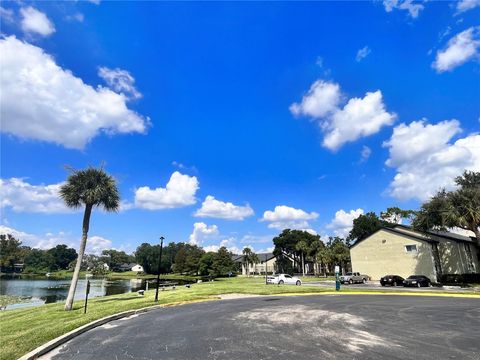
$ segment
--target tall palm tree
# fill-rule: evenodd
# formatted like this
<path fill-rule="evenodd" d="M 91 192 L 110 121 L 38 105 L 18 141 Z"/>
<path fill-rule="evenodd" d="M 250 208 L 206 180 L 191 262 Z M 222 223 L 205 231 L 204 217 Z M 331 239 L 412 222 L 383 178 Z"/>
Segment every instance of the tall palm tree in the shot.
<path fill-rule="evenodd" d="M 101 168 L 99 169 L 91 167 L 84 170 L 73 170 L 66 182 L 60 189 L 59 194 L 69 208 L 78 208 L 85 205 L 83 220 L 82 236 L 75 268 L 64 309 L 68 311 L 72 309 L 73 302 L 76 288 L 87 241 L 88 235 L 91 212 L 94 207 L 103 207 L 106 211 L 115 212 L 119 209 L 120 198 L 115 179 L 109 175 Z"/>
<path fill-rule="evenodd" d="M 248 276 L 249 278 L 250 270 L 250 265 L 252 261 L 251 256 L 252 258 L 252 252 L 250 248 L 246 247 L 243 250 L 243 262 L 246 269 L 247 278 Z"/>
<path fill-rule="evenodd" d="M 309 249 L 308 243 L 304 240 L 301 240 L 296 244 L 295 249 L 299 252 L 300 252 L 301 257 L 302 269 L 302 275 L 305 276 L 305 255 Z"/>

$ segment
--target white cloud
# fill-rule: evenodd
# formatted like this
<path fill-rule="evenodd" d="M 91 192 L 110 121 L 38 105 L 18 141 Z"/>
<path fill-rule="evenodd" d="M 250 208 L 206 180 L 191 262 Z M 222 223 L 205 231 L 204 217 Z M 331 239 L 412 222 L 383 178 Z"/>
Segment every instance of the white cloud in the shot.
<path fill-rule="evenodd" d="M 325 134 L 323 142 L 323 146 L 333 151 L 337 150 L 346 143 L 377 133 L 383 126 L 392 125 L 396 118 L 395 113 L 388 113 L 385 109 L 380 89 L 374 92 L 367 92 L 364 98 L 351 98 L 342 109 L 338 106 L 342 97 L 339 84 L 317 80 L 312 86 L 307 94 L 303 98 L 301 103 L 295 103 L 291 105 L 290 110 L 295 115 L 303 114 L 309 116 L 318 121 L 319 126 Z"/>
<path fill-rule="evenodd" d="M 12 9 L 8 9 L 1 6 L 0 7 L 0 18 L 1 20 L 9 23 L 13 23 L 14 21 L 14 13 Z"/>
<path fill-rule="evenodd" d="M 100 67 L 98 73 L 98 74 L 107 84 L 111 89 L 117 93 L 123 94 L 126 98 L 131 99 L 138 99 L 142 97 L 142 95 L 135 87 L 135 80 L 133 76 L 126 70 L 120 69 L 121 68 L 110 69 L 106 67 Z"/>
<path fill-rule="evenodd" d="M 112 249 L 112 241 L 108 239 L 104 238 L 100 236 L 90 236 L 87 241 L 86 251 L 84 252 L 88 254 L 101 255 L 101 254 L 103 250 Z"/>
<path fill-rule="evenodd" d="M 450 71 L 459 66 L 472 59 L 479 59 L 480 37 L 480 26 L 472 27 L 458 34 L 449 40 L 447 46 L 442 50 L 437 51 L 436 59 L 432 64 L 433 68 L 440 72 Z"/>
<path fill-rule="evenodd" d="M 319 118 L 324 117 L 338 110 L 337 106 L 341 99 L 341 94 L 339 85 L 335 83 L 317 80 L 310 88 L 307 94 L 302 99 L 302 103 L 295 103 L 290 106 L 291 111 L 295 116 L 304 115 L 314 118 Z"/>
<path fill-rule="evenodd" d="M 356 61 L 359 62 L 365 58 L 371 53 L 371 49 L 367 46 L 365 46 L 357 51 L 356 57 Z"/>
<path fill-rule="evenodd" d="M 225 247 L 229 251 L 233 253 L 234 254 L 241 254 L 243 249 L 240 249 L 240 248 L 236 246 L 236 239 L 235 237 L 231 237 L 220 241 L 221 242 L 217 245 L 211 245 L 205 246 L 203 247 L 204 251 L 209 252 L 217 252 L 221 247 Z"/>
<path fill-rule="evenodd" d="M 69 21 L 73 21 L 82 22 L 84 21 L 84 15 L 82 13 L 78 12 L 72 15 L 67 15 L 65 18 L 65 20 Z"/>
<path fill-rule="evenodd" d="M 45 213 L 61 213 L 70 212 L 71 210 L 67 208 L 59 196 L 58 192 L 62 183 L 47 185 L 32 185 L 22 179 L 16 178 L 0 179 L 0 200 L 1 208 L 10 208 L 16 212 Z"/>
<path fill-rule="evenodd" d="M 343 238 L 347 237 L 349 233 L 353 226 L 353 220 L 354 220 L 364 213 L 363 209 L 359 208 L 348 212 L 346 212 L 342 209 L 336 212 L 333 220 L 327 225 L 327 229 L 332 230 L 335 235 Z"/>
<path fill-rule="evenodd" d="M 459 139 L 452 143 L 452 137 L 461 132 L 460 123 L 456 120 L 446 120 L 434 125 L 428 124 L 423 120 L 413 122 L 408 125 L 402 124 L 395 127 L 391 138 L 383 144 L 389 148 L 389 157 L 385 164 L 396 169 L 397 173 L 390 185 L 388 191 L 391 196 L 401 200 L 411 199 L 415 198 L 421 201 L 427 200 L 442 188 L 452 189 L 454 185 L 454 178 L 466 170 L 480 171 L 480 135 L 473 134 Z"/>
<path fill-rule="evenodd" d="M 254 215 L 253 209 L 247 204 L 243 206 L 234 205 L 233 203 L 220 201 L 216 199 L 212 196 L 208 195 L 202 204 L 202 207 L 196 211 L 194 215 L 197 217 L 205 217 L 218 218 L 230 220 L 243 220 L 247 217 Z"/>
<path fill-rule="evenodd" d="M 456 11 L 457 9 L 457 14 L 460 13 L 473 9 L 480 6 L 480 0 L 462 0 L 457 2 Z"/>
<path fill-rule="evenodd" d="M 41 235 L 37 234 L 32 234 L 21 231 L 2 225 L 0 225 L 0 234 L 10 234 L 22 242 L 22 245 L 45 250 L 50 249 L 58 245 L 64 244 L 79 251 L 78 249 L 80 242 L 80 238 L 74 239 L 71 234 L 63 232 L 53 233 L 49 232 Z M 88 237 L 85 253 L 90 254 L 100 255 L 103 250 L 112 248 L 112 241 L 96 235 Z"/>
<path fill-rule="evenodd" d="M 53 23 L 49 20 L 46 14 L 32 7 L 20 8 L 21 17 L 22 15 L 21 26 L 22 30 L 26 33 L 34 33 L 39 34 L 43 36 L 48 36 L 55 32 L 55 27 Z"/>
<path fill-rule="evenodd" d="M 276 229 L 281 230 L 289 228 L 302 230 L 309 229 L 310 226 L 308 222 L 310 220 L 314 220 L 318 218 L 318 213 L 312 212 L 308 213 L 303 210 L 282 205 L 275 207 L 274 211 L 265 211 L 263 217 L 259 220 L 265 222 L 269 222 L 268 227 Z"/>
<path fill-rule="evenodd" d="M 95 89 L 76 77 L 69 71 L 58 66 L 52 57 L 40 48 L 11 37 L 0 39 L 0 68 L 0 84 L 3 91 L 0 100 L 0 109 L 2 121 L 2 132 L 10 133 L 21 138 L 34 139 L 60 144 L 68 148 L 82 149 L 91 139 L 102 132 L 112 135 L 116 133 L 145 133 L 149 120 L 127 108 L 125 96 L 102 87 Z"/>
<path fill-rule="evenodd" d="M 175 171 L 171 176 L 165 188 L 158 188 L 152 189 L 147 186 L 141 187 L 135 190 L 135 206 L 138 208 L 142 208 L 152 210 L 172 208 L 177 208 L 195 204 L 196 202 L 195 194 L 199 187 L 198 179 L 194 176 L 184 175 L 177 171 Z"/>
<path fill-rule="evenodd" d="M 219 234 L 218 227 L 214 225 L 209 226 L 203 222 L 195 222 L 194 225 L 193 230 L 189 237 L 189 244 L 194 245 L 201 246 L 203 242 L 206 239 Z"/>
<path fill-rule="evenodd" d="M 361 155 L 361 160 L 359 161 L 363 162 L 367 161 L 370 156 L 372 152 L 372 151 L 369 147 L 364 145 L 362 148 Z"/>
<path fill-rule="evenodd" d="M 424 9 L 424 7 L 422 4 L 416 3 L 415 4 L 413 0 L 384 0 L 383 3 L 384 7 L 387 12 L 391 12 L 395 9 L 404 10 L 408 11 L 409 15 L 413 18 L 419 17 L 418 16 L 420 11 Z"/>

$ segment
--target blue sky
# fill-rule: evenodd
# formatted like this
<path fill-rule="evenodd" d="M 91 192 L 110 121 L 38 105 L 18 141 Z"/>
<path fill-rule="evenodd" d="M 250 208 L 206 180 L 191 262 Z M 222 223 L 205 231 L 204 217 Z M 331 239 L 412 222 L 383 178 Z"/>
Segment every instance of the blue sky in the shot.
<path fill-rule="evenodd" d="M 97 253 L 108 246 L 132 252 L 141 242 L 156 242 L 161 234 L 169 241 L 189 241 L 213 250 L 221 244 L 236 252 L 249 245 L 259 252 L 270 248 L 272 238 L 285 227 L 304 229 L 323 235 L 346 235 L 355 217 L 369 211 L 380 212 L 390 206 L 415 208 L 441 187 L 453 188 L 453 178 L 465 169 L 480 170 L 480 63 L 480 1 L 470 0 L 455 3 L 398 1 L 370 2 L 237 2 L 202 3 L 120 2 L 3 2 L 1 12 L 1 177 L 2 231 L 13 232 L 30 246 L 47 247 L 57 243 L 77 244 L 80 234 L 82 213 L 65 210 L 56 193 L 67 175 L 65 164 L 78 168 L 105 163 L 106 170 L 117 178 L 123 201 L 119 214 L 93 213 L 88 251 Z"/>

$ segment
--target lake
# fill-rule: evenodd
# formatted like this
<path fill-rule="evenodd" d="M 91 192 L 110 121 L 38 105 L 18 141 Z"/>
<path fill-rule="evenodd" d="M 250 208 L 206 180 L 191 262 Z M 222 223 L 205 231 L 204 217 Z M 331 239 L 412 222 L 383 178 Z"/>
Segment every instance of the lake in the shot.
<path fill-rule="evenodd" d="M 61 279 L 13 277 L 8 277 L 2 276 L 0 279 L 0 295 L 9 295 L 22 297 L 22 302 L 8 305 L 7 310 L 23 307 L 34 306 L 61 301 L 66 299 L 70 284 L 71 279 Z M 141 289 L 145 289 L 146 283 L 143 279 L 114 280 L 103 278 L 89 278 L 90 284 L 90 289 L 89 298 L 103 296 L 135 292 Z M 85 299 L 85 294 L 87 279 L 79 279 L 75 296 L 75 300 L 81 300 Z M 150 280 L 149 284 L 150 288 L 156 286 Z"/>

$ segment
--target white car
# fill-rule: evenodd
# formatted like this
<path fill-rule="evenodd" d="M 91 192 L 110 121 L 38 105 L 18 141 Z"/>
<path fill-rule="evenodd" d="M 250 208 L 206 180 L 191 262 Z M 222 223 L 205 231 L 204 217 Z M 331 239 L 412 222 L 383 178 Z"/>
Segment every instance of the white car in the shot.
<path fill-rule="evenodd" d="M 288 284 L 300 286 L 302 284 L 301 280 L 297 277 L 293 276 L 293 277 L 287 274 L 278 274 L 276 275 L 267 277 L 267 283 L 272 284 L 277 284 L 279 285 Z"/>

